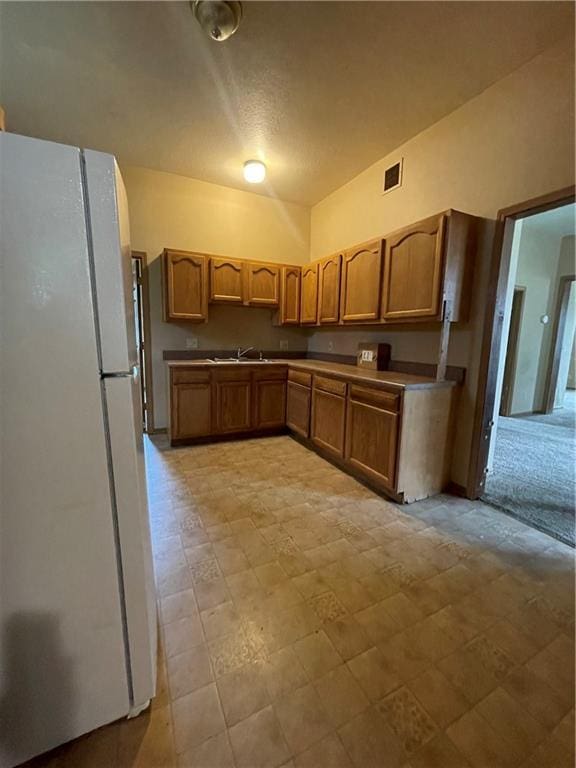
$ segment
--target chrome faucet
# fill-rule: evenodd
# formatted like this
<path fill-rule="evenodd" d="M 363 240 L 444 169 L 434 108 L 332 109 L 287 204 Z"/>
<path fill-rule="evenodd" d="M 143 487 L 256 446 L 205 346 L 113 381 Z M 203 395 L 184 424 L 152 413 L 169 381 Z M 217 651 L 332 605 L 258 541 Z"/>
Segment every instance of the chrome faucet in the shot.
<path fill-rule="evenodd" d="M 239 360 L 244 356 L 250 351 L 254 349 L 253 345 L 243 350 L 239 347 L 237 350 L 237 359 Z"/>

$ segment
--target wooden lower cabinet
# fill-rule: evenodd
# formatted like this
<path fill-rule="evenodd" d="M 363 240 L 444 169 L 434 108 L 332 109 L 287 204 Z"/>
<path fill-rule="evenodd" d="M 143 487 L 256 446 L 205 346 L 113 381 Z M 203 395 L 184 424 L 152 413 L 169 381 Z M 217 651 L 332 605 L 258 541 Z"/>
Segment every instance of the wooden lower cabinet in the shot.
<path fill-rule="evenodd" d="M 288 381 L 287 388 L 286 424 L 288 428 L 305 438 L 309 438 L 310 429 L 311 390 L 309 386 L 302 385 L 293 381 Z"/>
<path fill-rule="evenodd" d="M 395 490 L 399 415 L 380 407 L 350 398 L 347 410 L 346 441 L 345 458 L 350 465 L 364 474 L 391 489 Z"/>
<path fill-rule="evenodd" d="M 250 378 L 241 380 L 229 379 L 215 382 L 214 415 L 214 431 L 218 433 L 240 432 L 249 431 L 252 427 L 252 382 Z"/>
<path fill-rule="evenodd" d="M 265 378 L 255 377 L 254 385 L 254 429 L 259 430 L 284 427 L 286 420 L 286 374 L 272 378 Z"/>
<path fill-rule="evenodd" d="M 344 453 L 345 421 L 346 409 L 346 399 L 341 395 L 319 389 L 315 386 L 312 391 L 311 428 L 310 436 L 313 443 L 337 457 L 342 457 Z"/>

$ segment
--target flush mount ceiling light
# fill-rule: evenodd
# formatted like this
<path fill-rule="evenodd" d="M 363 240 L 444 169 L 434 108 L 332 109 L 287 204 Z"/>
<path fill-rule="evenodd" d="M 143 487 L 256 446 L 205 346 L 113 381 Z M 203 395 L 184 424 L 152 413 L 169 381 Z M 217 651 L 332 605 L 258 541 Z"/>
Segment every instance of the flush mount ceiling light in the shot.
<path fill-rule="evenodd" d="M 243 170 L 244 179 L 251 184 L 260 183 L 266 178 L 266 167 L 264 163 L 258 160 L 249 160 L 244 163 Z"/>
<path fill-rule="evenodd" d="M 195 17 L 202 28 L 211 39 L 221 42 L 232 36 L 238 28 L 242 15 L 242 4 L 236 0 L 191 0 L 190 4 Z"/>

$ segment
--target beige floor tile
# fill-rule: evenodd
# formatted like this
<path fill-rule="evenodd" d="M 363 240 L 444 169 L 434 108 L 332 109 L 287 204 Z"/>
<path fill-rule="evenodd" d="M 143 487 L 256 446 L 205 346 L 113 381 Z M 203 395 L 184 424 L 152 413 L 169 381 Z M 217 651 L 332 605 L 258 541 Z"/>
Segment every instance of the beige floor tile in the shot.
<path fill-rule="evenodd" d="M 371 707 L 340 728 L 338 734 L 353 763 L 356 768 L 384 768 L 399 768 L 406 763 L 406 755 L 398 739 L 374 707 Z M 385 758 L 386 763 L 382 763 Z"/>
<path fill-rule="evenodd" d="M 437 668 L 430 668 L 421 675 L 409 682 L 408 686 L 432 718 L 441 728 L 445 728 L 452 722 L 460 717 L 469 710 L 471 705 L 465 698 Z"/>
<path fill-rule="evenodd" d="M 335 621 L 324 624 L 324 630 L 332 642 L 335 648 L 344 660 L 349 660 L 370 648 L 372 644 L 363 629 L 353 616 L 343 616 Z"/>
<path fill-rule="evenodd" d="M 572 707 L 574 706 L 574 665 L 572 656 L 573 650 L 573 645 L 567 637 L 559 637 L 527 662 L 526 666 L 552 688 Z M 565 644 L 572 647 L 565 648 Z"/>
<path fill-rule="evenodd" d="M 182 618 L 168 624 L 164 625 L 164 640 L 166 655 L 168 658 L 181 653 L 194 647 L 202 643 L 204 640 L 202 625 L 199 615 L 195 615 Z"/>
<path fill-rule="evenodd" d="M 261 565 L 254 568 L 254 572 L 262 587 L 266 589 L 272 589 L 277 585 L 287 580 L 288 576 L 277 560 L 272 562 Z"/>
<path fill-rule="evenodd" d="M 143 713 L 136 718 L 123 721 L 120 726 L 119 736 L 118 759 L 119 766 L 130 766 L 130 768 L 170 768 L 175 765 L 176 759 L 172 730 L 172 721 L 170 708 L 166 707 L 159 710 Z"/>
<path fill-rule="evenodd" d="M 244 630 L 214 639 L 208 643 L 208 647 L 212 663 L 213 671 L 216 678 L 220 677 L 236 670 L 255 659 L 257 651 L 253 638 L 247 632 Z"/>
<path fill-rule="evenodd" d="M 240 669 L 219 678 L 217 684 L 224 716 L 229 727 L 246 718 L 268 705 L 270 700 L 266 686 L 262 665 L 257 663 L 249 663 Z"/>
<path fill-rule="evenodd" d="M 541 725 L 506 691 L 502 688 L 498 688 L 490 694 L 477 705 L 475 709 L 491 726 L 501 737 L 505 742 L 513 744 L 515 751 L 525 757 L 543 740 L 547 734 L 545 728 Z"/>
<path fill-rule="evenodd" d="M 178 768 L 235 768 L 234 760 L 231 749 L 227 732 L 223 732 L 210 738 L 197 747 L 188 750 L 179 756 L 178 761 Z"/>
<path fill-rule="evenodd" d="M 309 679 L 296 654 L 293 648 L 290 646 L 282 649 L 270 655 L 263 663 L 263 671 L 267 688 L 271 698 L 275 699 L 287 693 L 307 684 Z"/>
<path fill-rule="evenodd" d="M 438 662 L 437 667 L 471 704 L 475 704 L 497 687 L 501 678 L 496 676 L 493 671 L 485 666 L 471 648 L 465 647 Z"/>
<path fill-rule="evenodd" d="M 315 679 L 335 667 L 342 663 L 342 659 L 335 649 L 329 638 L 323 630 L 319 630 L 297 641 L 294 645 L 294 649 L 303 667 L 311 679 Z"/>
<path fill-rule="evenodd" d="M 576 729 L 574 708 L 558 723 L 552 734 L 561 742 L 564 747 L 573 755 L 575 751 L 575 737 Z"/>
<path fill-rule="evenodd" d="M 440 734 L 426 744 L 414 754 L 410 758 L 410 764 L 411 768 L 470 768 L 470 764 L 466 759 L 456 748 L 453 742 L 445 734 Z M 487 766 L 484 768 L 493 768 Z"/>
<path fill-rule="evenodd" d="M 289 759 L 290 754 L 281 730 L 271 706 L 269 706 L 252 715 L 234 726 L 228 731 L 237 768 L 277 768 Z"/>
<path fill-rule="evenodd" d="M 294 760 L 294 768 L 353 768 L 352 763 L 346 752 L 339 738 L 336 734 L 330 734 L 299 755 Z"/>
<path fill-rule="evenodd" d="M 354 614 L 354 617 L 363 628 L 372 643 L 376 644 L 383 643 L 390 639 L 393 635 L 399 633 L 402 628 L 390 614 L 386 609 L 384 605 L 385 601 L 376 604 Z"/>
<path fill-rule="evenodd" d="M 225 730 L 225 722 L 221 709 L 216 685 L 212 683 L 172 702 L 172 709 L 175 745 L 177 753 L 182 753 L 201 744 L 209 738 Z"/>
<path fill-rule="evenodd" d="M 400 629 L 404 629 L 419 621 L 425 617 L 420 610 L 407 596 L 400 592 L 385 599 L 379 604 L 388 614 Z"/>
<path fill-rule="evenodd" d="M 346 665 L 343 664 L 314 681 L 314 685 L 331 722 L 334 727 L 339 727 L 354 717 L 369 706 L 370 702 Z"/>
<path fill-rule="evenodd" d="M 401 679 L 406 682 L 418 676 L 433 664 L 431 661 L 422 651 L 422 645 L 417 637 L 406 631 L 395 635 L 392 639 L 379 646 L 386 659 Z"/>
<path fill-rule="evenodd" d="M 287 742 L 293 754 L 300 753 L 331 731 L 332 727 L 317 692 L 312 685 L 309 684 L 277 700 L 273 705 L 279 722 Z"/>
<path fill-rule="evenodd" d="M 233 602 L 229 601 L 203 611 L 200 614 L 204 630 L 205 637 L 208 641 L 241 629 L 241 622 L 240 617 Z"/>
<path fill-rule="evenodd" d="M 317 596 L 330 590 L 330 586 L 320 575 L 317 570 L 312 570 L 293 578 L 292 582 L 303 598 L 308 599 Z"/>
<path fill-rule="evenodd" d="M 538 651 L 538 646 L 532 642 L 531 638 L 523 633 L 506 619 L 500 619 L 485 630 L 484 635 L 492 642 L 503 650 L 509 658 L 517 664 L 522 664 L 535 655 Z"/>
<path fill-rule="evenodd" d="M 214 581 L 195 583 L 194 590 L 200 612 L 212 608 L 222 603 L 230 601 L 231 597 L 225 580 L 222 578 Z"/>
<path fill-rule="evenodd" d="M 358 580 L 350 577 L 345 579 L 335 580 L 332 584 L 332 589 L 334 593 L 339 601 L 349 613 L 355 613 L 372 605 L 377 602 L 372 596 L 371 592 Z"/>
<path fill-rule="evenodd" d="M 384 698 L 375 706 L 399 740 L 407 754 L 411 754 L 419 749 L 436 735 L 437 727 L 409 689 L 405 687 L 401 687 Z"/>
<path fill-rule="evenodd" d="M 167 669 L 171 699 L 173 700 L 192 692 L 197 689 L 205 686 L 213 680 L 210 658 L 206 646 L 202 644 L 186 652 L 167 658 Z"/>
<path fill-rule="evenodd" d="M 310 607 L 314 610 L 322 622 L 332 622 L 346 615 L 347 611 L 333 591 L 328 591 L 310 598 L 307 602 Z"/>
<path fill-rule="evenodd" d="M 368 697 L 372 701 L 378 701 L 400 685 L 400 680 L 397 674 L 380 649 L 373 647 L 347 662 L 348 667 Z"/>
<path fill-rule="evenodd" d="M 563 744 L 553 737 L 555 736 L 551 736 L 544 741 L 522 765 L 522 768 L 574 768 L 574 761 L 573 754 L 564 748 Z"/>
<path fill-rule="evenodd" d="M 475 768 L 510 768 L 519 764 L 522 756 L 514 751 L 513 747 L 502 739 L 489 725 L 482 717 L 475 712 L 469 712 L 450 726 L 447 730 L 448 735 L 455 745 Z"/>
<path fill-rule="evenodd" d="M 188 589 L 169 596 L 161 600 L 161 620 L 164 625 L 185 617 L 194 616 L 198 614 L 198 609 L 193 589 Z"/>
<path fill-rule="evenodd" d="M 543 725 L 550 729 L 554 729 L 571 708 L 561 696 L 536 674 L 525 666 L 514 669 L 505 679 L 502 683 L 502 687 L 529 713 Z"/>
<path fill-rule="evenodd" d="M 380 572 L 369 574 L 360 578 L 359 581 L 369 593 L 374 602 L 379 602 L 401 590 L 398 584 L 389 576 L 380 571 Z"/>

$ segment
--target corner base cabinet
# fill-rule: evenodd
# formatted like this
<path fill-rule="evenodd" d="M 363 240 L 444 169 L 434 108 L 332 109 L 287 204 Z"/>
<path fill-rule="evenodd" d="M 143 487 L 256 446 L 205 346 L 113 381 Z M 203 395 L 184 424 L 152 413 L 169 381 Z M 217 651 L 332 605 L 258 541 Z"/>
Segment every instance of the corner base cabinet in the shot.
<path fill-rule="evenodd" d="M 217 366 L 209 364 L 169 365 L 169 401 L 170 439 L 172 445 L 217 439 L 292 431 L 308 447 L 397 501 L 409 503 L 441 492 L 448 484 L 453 416 L 456 388 L 451 382 L 440 382 L 418 377 L 382 372 L 359 373 L 357 367 L 309 361 L 277 362 L 266 364 L 251 363 Z"/>

